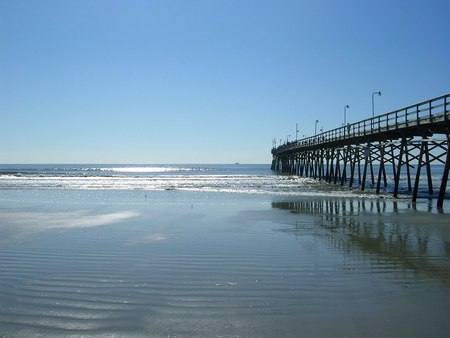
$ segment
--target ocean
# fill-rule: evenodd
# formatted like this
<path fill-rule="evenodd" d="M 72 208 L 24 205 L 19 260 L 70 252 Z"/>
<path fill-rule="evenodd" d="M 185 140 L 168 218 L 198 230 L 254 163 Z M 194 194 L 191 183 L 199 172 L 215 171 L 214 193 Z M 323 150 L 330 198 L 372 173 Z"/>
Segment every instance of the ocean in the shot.
<path fill-rule="evenodd" d="M 411 204 L 407 192 L 398 199 L 391 198 L 389 187 L 378 196 L 370 189 L 364 192 L 306 178 L 276 174 L 266 165 L 229 164 L 225 165 L 53 165 L 0 165 L 0 337 L 346 337 L 447 337 L 450 330 L 448 315 L 450 311 L 450 210 L 438 211 L 434 202 L 422 197 L 416 205 Z M 438 175 L 432 179 L 438 184 Z"/>

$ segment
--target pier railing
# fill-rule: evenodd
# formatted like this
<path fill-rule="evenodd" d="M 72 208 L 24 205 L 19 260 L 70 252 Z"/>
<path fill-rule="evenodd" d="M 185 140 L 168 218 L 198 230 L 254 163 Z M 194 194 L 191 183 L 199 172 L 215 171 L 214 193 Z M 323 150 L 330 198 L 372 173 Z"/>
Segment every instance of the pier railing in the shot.
<path fill-rule="evenodd" d="M 320 133 L 314 136 L 301 139 L 297 141 L 292 141 L 271 150 L 273 154 L 289 153 L 300 148 L 316 147 L 335 142 L 342 143 L 348 140 L 355 140 L 360 138 L 377 140 L 377 136 L 381 136 L 387 133 L 400 134 L 419 129 L 428 125 L 436 126 L 441 122 L 444 126 L 450 119 L 450 94 L 446 94 L 432 99 L 421 102 L 387 113 L 363 120 L 352 124 L 348 124 L 335 129 Z"/>

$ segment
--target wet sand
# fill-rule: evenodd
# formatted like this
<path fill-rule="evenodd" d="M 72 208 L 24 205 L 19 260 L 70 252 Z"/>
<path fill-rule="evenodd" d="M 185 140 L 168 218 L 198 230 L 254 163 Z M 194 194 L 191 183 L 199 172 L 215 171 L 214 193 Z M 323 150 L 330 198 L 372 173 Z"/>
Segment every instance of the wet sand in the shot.
<path fill-rule="evenodd" d="M 232 194 L 191 193 L 170 191 L 146 194 L 108 191 L 90 192 L 57 192 L 41 191 L 26 196 L 11 191 L 0 207 L 0 336 L 25 337 L 45 336 L 132 337 L 282 337 L 447 337 L 450 330 L 450 218 L 448 214 L 410 209 L 406 204 L 374 199 L 300 199 Z"/>

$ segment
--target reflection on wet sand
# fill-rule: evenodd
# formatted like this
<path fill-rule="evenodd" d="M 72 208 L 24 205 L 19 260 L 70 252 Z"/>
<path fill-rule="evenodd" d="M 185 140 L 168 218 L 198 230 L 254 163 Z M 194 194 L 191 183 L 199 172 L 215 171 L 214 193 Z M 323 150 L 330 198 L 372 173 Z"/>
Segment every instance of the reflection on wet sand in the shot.
<path fill-rule="evenodd" d="M 446 284 L 450 284 L 450 220 L 448 215 L 423 212 L 412 209 L 399 208 L 397 201 L 381 200 L 345 199 L 334 199 L 297 200 L 293 201 L 273 202 L 271 207 L 287 210 L 293 213 L 317 216 L 316 226 L 321 230 L 315 234 L 321 236 L 328 242 L 344 254 L 355 253 L 355 249 L 364 253 L 375 255 L 376 259 L 388 261 L 396 266 L 397 270 L 406 269 L 411 270 L 422 275 L 438 279 Z M 287 231 L 297 233 L 301 231 L 295 225 Z"/>
<path fill-rule="evenodd" d="M 137 217 L 139 213 L 129 210 L 104 213 L 99 213 L 94 210 L 80 210 L 51 212 L 37 211 L 18 209 L 8 209 L 4 210 L 0 209 L 0 245 L 16 243 L 27 239 L 34 238 L 37 234 L 47 232 L 58 230 L 81 229 L 96 227 L 118 223 Z"/>

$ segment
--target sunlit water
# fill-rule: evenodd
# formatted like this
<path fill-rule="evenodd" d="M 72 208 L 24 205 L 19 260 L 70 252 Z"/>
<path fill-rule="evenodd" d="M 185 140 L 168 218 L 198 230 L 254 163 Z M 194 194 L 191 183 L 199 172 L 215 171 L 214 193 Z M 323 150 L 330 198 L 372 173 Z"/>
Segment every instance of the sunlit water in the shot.
<path fill-rule="evenodd" d="M 425 200 L 415 208 L 405 199 L 398 200 L 324 184 L 308 179 L 275 175 L 265 166 L 117 166 L 53 166 L 3 167 L 0 177 L 0 336 L 25 337 L 87 336 L 92 337 L 357 337 L 447 337 L 450 330 L 448 319 L 450 308 L 450 220 L 447 212 L 440 213 Z"/>

